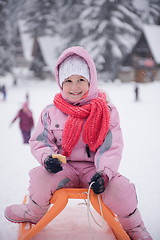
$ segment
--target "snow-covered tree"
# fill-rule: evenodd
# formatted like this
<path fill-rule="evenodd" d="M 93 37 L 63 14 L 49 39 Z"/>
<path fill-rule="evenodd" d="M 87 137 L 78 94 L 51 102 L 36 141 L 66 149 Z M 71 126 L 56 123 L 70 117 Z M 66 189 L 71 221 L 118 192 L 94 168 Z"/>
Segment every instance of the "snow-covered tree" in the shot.
<path fill-rule="evenodd" d="M 8 14 L 9 29 L 10 41 L 10 58 L 12 62 L 12 66 L 14 67 L 18 66 L 19 62 L 19 56 L 20 54 L 23 55 L 22 45 L 20 35 L 19 29 L 19 25 L 18 23 L 20 15 L 21 7 L 20 5 L 21 1 L 17 0 L 8 0 L 8 6 L 7 4 Z"/>
<path fill-rule="evenodd" d="M 135 0 L 134 3 L 138 15 L 144 24 L 151 24 L 160 25 L 160 0 L 142 0 L 144 1 Z"/>
<path fill-rule="evenodd" d="M 80 43 L 88 48 L 92 54 L 97 66 L 99 71 L 106 72 L 110 72 L 110 78 L 113 79 L 115 78 L 117 69 L 123 56 L 128 53 L 135 42 L 138 32 L 138 27 L 140 23 L 139 19 L 135 13 L 135 9 L 131 2 L 132 1 L 114 0 L 103 0 L 99 1 L 93 0 L 84 0 L 88 7 L 84 10 L 80 16 L 82 23 L 82 28 L 86 37 L 80 42 Z"/>
<path fill-rule="evenodd" d="M 160 0 L 150 0 L 149 3 L 149 16 L 150 22 L 151 24 L 155 24 L 160 25 Z"/>
<path fill-rule="evenodd" d="M 59 9 L 59 30 L 60 28 L 59 34 L 60 34 L 62 38 L 66 40 L 66 46 L 69 45 L 76 45 L 84 36 L 83 34 L 84 32 L 82 28 L 81 20 L 79 17 L 80 15 L 84 10 L 86 6 L 85 5 L 82 0 L 65 0 L 60 2 L 63 3 Z"/>
<path fill-rule="evenodd" d="M 42 1 L 36 0 L 29 0 L 24 2 L 23 10 L 21 16 L 22 19 L 24 19 L 27 27 L 27 31 L 32 37 L 36 37 L 48 35 L 53 35 L 53 32 L 55 35 L 56 29 L 56 24 L 54 24 L 58 21 L 57 18 L 58 13 L 57 11 L 57 7 L 58 1 L 46 0 L 40 0 Z"/>
<path fill-rule="evenodd" d="M 8 15 L 8 10 L 7 5 L 8 7 L 8 1 L 4 0 L 0 0 L 0 24 L 1 28 L 0 41 L 0 75 L 5 75 L 6 73 L 11 71 L 12 67 L 12 63 L 10 53 L 10 45 L 11 41 L 10 40 L 9 26 Z"/>
<path fill-rule="evenodd" d="M 76 45 L 81 45 L 87 48 L 92 54 L 97 66 L 98 70 L 113 73 L 111 77 L 115 77 L 117 68 L 121 60 L 130 50 L 134 43 L 138 33 L 139 19 L 135 13 L 135 9 L 130 0 L 99 0 L 101 1 L 93 0 L 63 0 L 59 1 L 45 0 L 40 1 L 38 0 L 29 0 L 24 2 L 23 17 L 25 20 L 28 31 L 33 37 L 37 37 L 47 35 L 52 35 L 59 34 L 63 40 L 63 44 L 60 43 L 59 51 L 66 47 Z"/>
<path fill-rule="evenodd" d="M 59 24 L 58 22 L 59 33 L 64 40 L 65 38 L 65 44 L 64 48 L 70 46 L 77 45 L 81 45 L 87 48 L 91 53 L 97 65 L 98 71 L 107 71 L 111 73 L 113 78 L 115 77 L 118 66 L 120 62 L 124 55 L 128 53 L 135 42 L 136 38 L 138 34 L 139 19 L 137 15 L 135 14 L 136 10 L 132 4 L 130 0 L 103 0 L 99 1 L 93 0 L 67 0 L 65 1 L 61 0 L 61 6 L 59 9 Z"/>
<path fill-rule="evenodd" d="M 19 10 L 18 6 L 19 4 L 19 0 L 0 0 L 0 24 L 1 28 L 0 43 L 0 57 L 1 55 L 0 62 L 0 75 L 4 75 L 8 72 L 12 73 L 14 65 L 15 66 L 16 66 L 17 60 L 17 54 L 16 56 L 17 50 L 17 42 L 20 41 L 19 37 L 20 37 L 18 33 L 17 35 L 18 27 L 18 22 Z"/>

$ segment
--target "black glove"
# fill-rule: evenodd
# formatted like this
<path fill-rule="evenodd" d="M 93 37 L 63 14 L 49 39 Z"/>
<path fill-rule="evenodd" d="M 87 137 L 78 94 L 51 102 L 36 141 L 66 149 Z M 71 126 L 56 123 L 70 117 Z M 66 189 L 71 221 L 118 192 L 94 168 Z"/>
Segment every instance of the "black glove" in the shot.
<path fill-rule="evenodd" d="M 56 158 L 52 158 L 52 156 L 49 156 L 45 159 L 44 163 L 44 167 L 45 165 L 46 170 L 52 173 L 56 173 L 62 170 L 63 169 L 61 165 L 61 162 Z"/>
<path fill-rule="evenodd" d="M 105 189 L 109 181 L 109 180 L 108 176 L 103 174 L 104 173 L 97 173 L 99 172 L 95 173 L 93 177 L 92 177 L 90 182 L 89 183 L 90 185 L 93 181 L 94 182 L 91 187 L 92 188 L 94 193 L 99 194 L 105 191 Z"/>

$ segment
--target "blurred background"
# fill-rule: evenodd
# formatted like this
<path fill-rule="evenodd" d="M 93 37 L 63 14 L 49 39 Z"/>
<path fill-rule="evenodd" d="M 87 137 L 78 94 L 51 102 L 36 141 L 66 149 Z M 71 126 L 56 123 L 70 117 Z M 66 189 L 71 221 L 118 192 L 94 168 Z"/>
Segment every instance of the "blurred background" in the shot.
<path fill-rule="evenodd" d="M 0 0 L 0 24 L 1 28 L 0 39 L 0 77 L 10 73 L 13 79 L 13 84 L 15 84 L 19 74 L 27 71 L 31 75 L 41 80 L 48 78 L 53 79 L 54 65 L 55 61 L 64 49 L 71 46 L 78 45 L 84 46 L 90 53 L 95 61 L 99 77 L 104 81 L 114 81 L 118 78 L 123 82 L 129 81 L 144 82 L 148 82 L 160 79 L 160 54 L 158 50 L 160 47 L 160 0 L 92 0 L 28 0 Z"/>

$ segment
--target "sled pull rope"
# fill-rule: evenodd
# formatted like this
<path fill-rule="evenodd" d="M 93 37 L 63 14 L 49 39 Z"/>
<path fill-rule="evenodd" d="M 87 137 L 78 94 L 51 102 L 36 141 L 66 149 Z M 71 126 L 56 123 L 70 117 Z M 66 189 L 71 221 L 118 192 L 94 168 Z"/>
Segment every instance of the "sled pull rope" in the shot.
<path fill-rule="evenodd" d="M 85 200 L 85 204 L 87 207 L 87 213 L 89 226 L 91 237 L 92 240 L 94 240 L 94 238 L 91 225 L 90 216 L 91 214 L 92 218 L 97 225 L 102 228 L 104 227 L 104 219 L 103 214 L 102 207 L 100 199 L 100 197 L 98 194 L 97 196 L 100 209 L 100 214 L 102 218 L 102 224 L 100 225 L 96 220 L 93 215 L 91 211 L 90 204 L 90 194 L 91 188 L 94 182 L 93 180 L 89 186 L 87 193 L 86 191 L 87 197 L 87 203 Z"/>

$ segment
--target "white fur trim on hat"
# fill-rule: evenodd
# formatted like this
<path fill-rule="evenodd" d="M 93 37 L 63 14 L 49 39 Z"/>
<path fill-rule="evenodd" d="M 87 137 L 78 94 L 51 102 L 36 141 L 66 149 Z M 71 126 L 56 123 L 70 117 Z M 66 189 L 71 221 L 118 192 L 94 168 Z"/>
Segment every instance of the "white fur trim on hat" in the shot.
<path fill-rule="evenodd" d="M 80 75 L 84 77 L 89 81 L 90 79 L 89 68 L 85 60 L 81 57 L 75 54 L 73 54 L 67 58 L 60 64 L 59 69 L 59 80 L 61 87 L 64 80 L 72 75 Z"/>

